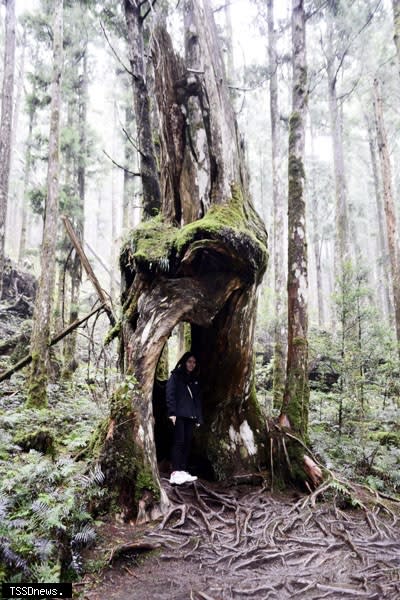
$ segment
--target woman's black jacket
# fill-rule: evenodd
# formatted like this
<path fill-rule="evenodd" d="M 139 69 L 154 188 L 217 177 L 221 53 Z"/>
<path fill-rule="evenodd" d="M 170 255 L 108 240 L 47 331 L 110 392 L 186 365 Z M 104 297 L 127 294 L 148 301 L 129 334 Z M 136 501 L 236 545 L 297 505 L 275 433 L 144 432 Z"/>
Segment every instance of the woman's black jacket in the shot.
<path fill-rule="evenodd" d="M 168 416 L 185 417 L 194 419 L 199 423 L 203 423 L 202 410 L 202 395 L 199 381 L 197 377 L 186 373 L 185 368 L 178 368 L 173 371 L 167 383 L 166 392 L 166 397 Z"/>

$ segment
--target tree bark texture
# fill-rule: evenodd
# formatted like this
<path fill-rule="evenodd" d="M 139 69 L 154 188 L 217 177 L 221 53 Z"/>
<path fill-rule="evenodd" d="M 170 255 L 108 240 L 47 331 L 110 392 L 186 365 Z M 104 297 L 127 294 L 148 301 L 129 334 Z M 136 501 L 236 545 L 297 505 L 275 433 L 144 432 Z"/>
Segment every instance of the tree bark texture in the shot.
<path fill-rule="evenodd" d="M 114 423 L 131 418 L 132 425 L 126 433 L 127 445 L 123 454 L 129 461 L 129 448 L 136 448 L 128 476 L 130 488 L 122 479 L 116 484 L 128 513 L 143 478 L 161 492 L 156 499 L 161 509 L 165 508 L 165 499 L 160 484 L 156 455 L 152 402 L 156 370 L 164 347 L 173 329 L 181 322 L 190 328 L 191 349 L 198 357 L 202 371 L 205 423 L 196 436 L 193 452 L 209 462 L 216 477 L 225 477 L 256 462 L 263 450 L 260 444 L 262 421 L 256 401 L 253 379 L 253 342 L 257 288 L 267 265 L 267 236 L 264 226 L 254 209 L 249 196 L 241 146 L 231 105 L 213 17 L 208 1 L 185 2 L 186 64 L 174 54 L 168 34 L 160 24 L 154 31 L 153 55 L 156 93 L 160 118 L 160 176 L 163 214 L 138 226 L 122 249 L 120 261 L 124 286 L 122 331 L 125 373 L 134 382 L 128 405 L 107 425 L 107 445 L 100 453 L 101 464 L 112 474 L 109 459 L 120 443 Z"/>
<path fill-rule="evenodd" d="M 307 104 L 307 77 L 305 20 L 303 0 L 292 0 L 292 52 L 293 76 L 292 111 L 289 123 L 288 206 L 288 340 L 287 373 L 282 415 L 288 418 L 290 427 L 306 440 L 308 421 L 309 388 L 308 379 L 308 308 L 307 299 L 308 285 L 306 227 L 304 188 L 305 174 L 304 165 L 305 123 Z"/>
<path fill-rule="evenodd" d="M 274 23 L 274 0 L 268 0 L 267 4 L 268 14 L 268 47 L 270 78 L 270 102 L 271 142 L 273 213 L 273 241 L 274 273 L 275 309 L 274 338 L 273 376 L 273 388 L 274 406 L 279 409 L 282 404 L 285 381 L 285 357 L 286 338 L 284 294 L 285 287 L 284 246 L 284 204 L 283 183 L 280 171 L 280 166 L 282 157 L 281 146 L 281 130 L 279 112 L 278 85 L 278 77 L 277 72 L 278 66 L 276 40 L 276 33 Z"/>
<path fill-rule="evenodd" d="M 380 82 L 375 78 L 374 85 L 374 106 L 376 123 L 377 139 L 381 167 L 383 188 L 383 195 L 389 255 L 392 285 L 395 316 L 396 337 L 400 353 L 400 276 L 399 253 L 396 213 L 392 183 L 392 173 L 390 157 L 384 120 Z"/>
<path fill-rule="evenodd" d="M 61 82 L 63 63 L 63 0 L 57 0 L 54 9 L 53 42 L 53 68 L 51 98 L 48 166 L 47 177 L 47 195 L 45 209 L 43 235 L 40 260 L 41 264 L 41 273 L 35 303 L 33 322 L 31 345 L 32 365 L 29 380 L 28 403 L 36 407 L 44 406 L 47 402 L 47 385 L 50 329 L 55 277 L 55 262 L 57 231 L 59 180 L 59 146 L 61 95 Z"/>
<path fill-rule="evenodd" d="M 5 255 L 5 235 L 7 211 L 9 187 L 9 181 L 11 158 L 12 121 L 13 105 L 14 72 L 15 70 L 15 30 L 16 26 L 15 7 L 15 0 L 6 0 L 6 24 L 4 62 L 0 130 L 0 300 L 2 296 L 3 278 Z"/>
<path fill-rule="evenodd" d="M 138 144 L 142 185 L 142 202 L 144 218 L 150 218 L 156 215 L 160 209 L 160 190 L 153 139 L 153 134 L 150 115 L 150 99 L 146 81 L 146 73 L 144 55 L 142 7 L 144 3 L 138 0 L 124 0 L 125 14 L 128 35 L 129 55 L 133 93 L 135 117 L 137 126 Z"/>

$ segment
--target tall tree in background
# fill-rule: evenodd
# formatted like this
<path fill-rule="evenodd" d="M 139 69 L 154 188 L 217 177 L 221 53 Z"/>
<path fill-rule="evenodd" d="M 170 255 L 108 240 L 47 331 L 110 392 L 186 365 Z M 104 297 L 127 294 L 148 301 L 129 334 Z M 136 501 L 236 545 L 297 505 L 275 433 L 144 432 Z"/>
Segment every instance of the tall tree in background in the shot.
<path fill-rule="evenodd" d="M 335 15 L 336 7 L 332 7 L 332 14 L 328 14 L 326 60 L 326 65 L 328 88 L 328 100 L 333 152 L 333 159 L 335 182 L 336 208 L 335 267 L 335 278 L 340 278 L 343 271 L 345 262 L 350 258 L 349 214 L 346 182 L 344 153 L 342 132 L 343 128 L 342 119 L 342 111 L 339 105 L 337 91 L 338 76 L 343 65 L 343 51 L 341 57 L 335 45 L 336 30 L 335 25 Z"/>
<path fill-rule="evenodd" d="M 282 422 L 289 425 L 304 439 L 307 435 L 309 396 L 308 371 L 308 306 L 307 302 L 308 284 L 306 229 L 306 216 L 304 187 L 305 179 L 304 155 L 305 151 L 305 125 L 308 92 L 307 87 L 306 41 L 304 0 L 292 0 L 292 54 L 293 76 L 292 110 L 289 122 L 288 189 L 288 335 L 287 376 L 281 416 Z"/>
<path fill-rule="evenodd" d="M 312 236 L 312 244 L 314 255 L 317 288 L 316 293 L 317 297 L 318 319 L 318 325 L 321 330 L 324 326 L 325 322 L 325 302 L 323 282 L 322 253 L 324 238 L 324 233 L 321 227 L 321 193 L 317 193 L 316 182 L 319 175 L 318 170 L 318 156 L 315 149 L 314 134 L 311 118 L 310 121 L 311 157 L 311 164 L 309 170 L 309 190 L 311 214 Z"/>
<path fill-rule="evenodd" d="M 68 207 L 64 207 L 64 211 L 68 215 L 79 238 L 83 240 L 86 185 L 87 153 L 87 113 L 88 91 L 88 32 L 92 31 L 88 9 L 83 4 L 71 6 L 65 13 L 64 20 L 64 38 L 68 38 L 63 79 L 67 79 L 68 68 L 68 88 L 69 103 L 68 112 L 72 113 L 70 118 L 71 122 L 66 132 L 70 141 L 67 155 L 70 165 L 69 183 L 67 180 L 66 195 L 69 201 Z M 67 305 L 69 309 L 68 324 L 73 323 L 79 317 L 79 302 L 82 273 L 81 260 L 76 251 L 72 250 L 67 266 L 67 271 L 70 278 L 70 296 Z M 68 378 L 76 366 L 75 356 L 77 332 L 73 331 L 66 339 L 64 343 L 64 376 Z"/>
<path fill-rule="evenodd" d="M 29 232 L 31 212 L 29 206 L 29 187 L 34 163 L 33 159 L 34 131 L 37 121 L 39 108 L 44 103 L 39 90 L 41 86 L 40 75 L 41 69 L 39 63 L 39 40 L 36 38 L 31 41 L 33 45 L 32 54 L 32 64 L 33 72 L 28 72 L 27 77 L 31 82 L 31 87 L 30 92 L 26 94 L 25 100 L 28 119 L 28 128 L 25 145 L 24 175 L 22 193 L 22 209 L 21 228 L 19 240 L 18 258 L 18 262 L 22 262 L 26 255 Z M 24 24 L 29 34 L 32 29 L 32 25 Z"/>
<path fill-rule="evenodd" d="M 368 133 L 368 142 L 370 157 L 371 171 L 376 207 L 376 220 L 378 227 L 377 241 L 376 245 L 377 261 L 377 278 L 378 280 L 377 293 L 382 309 L 382 313 L 387 316 L 388 322 L 392 322 L 393 309 L 389 270 L 387 263 L 388 250 L 387 247 L 387 236 L 385 231 L 384 218 L 384 208 L 382 196 L 381 181 L 379 174 L 377 151 L 377 142 L 376 127 L 374 127 L 374 116 L 365 115 L 366 128 Z"/>
<path fill-rule="evenodd" d="M 152 2 L 140 2 L 136 0 L 124 0 L 125 14 L 128 34 L 129 52 L 129 57 L 131 68 L 131 79 L 133 90 L 135 117 L 137 125 L 137 133 L 142 185 L 142 202 L 144 218 L 150 218 L 156 215 L 160 208 L 161 199 L 152 131 L 150 112 L 150 102 L 149 93 L 146 81 L 146 71 L 145 67 L 143 34 L 144 21 L 152 7 Z"/>
<path fill-rule="evenodd" d="M 57 234 L 58 200 L 59 188 L 59 150 L 61 98 L 61 82 L 63 63 L 63 0 L 56 0 L 54 8 L 53 43 L 53 65 L 49 143 L 47 179 L 47 194 L 45 210 L 43 236 L 41 250 L 41 273 L 35 303 L 31 342 L 32 365 L 28 383 L 28 404 L 37 407 L 44 406 L 47 402 L 47 386 L 48 372 L 50 327 L 55 277 L 55 257 Z"/>
<path fill-rule="evenodd" d="M 394 23 L 394 40 L 396 47 L 398 59 L 399 67 L 399 74 L 400 72 L 400 0 L 392 0 L 393 11 Z"/>
<path fill-rule="evenodd" d="M 285 380 L 285 360 L 286 330 L 284 322 L 284 288 L 285 284 L 284 251 L 284 208 L 283 183 L 280 176 L 281 154 L 281 129 L 279 112 L 278 77 L 277 38 L 274 21 L 274 0 L 268 0 L 267 4 L 268 14 L 268 42 L 270 98 L 271 142 L 272 175 L 273 217 L 274 280 L 275 302 L 273 377 L 273 386 L 274 406 L 280 408 L 282 403 Z"/>
<path fill-rule="evenodd" d="M 391 161 L 386 132 L 382 104 L 382 96 L 380 82 L 376 78 L 374 81 L 374 108 L 376 124 L 377 140 L 381 167 L 383 190 L 383 195 L 389 255 L 395 315 L 396 336 L 397 340 L 399 353 L 400 353 L 400 271 L 398 238 L 396 212 L 393 190 Z"/>
<path fill-rule="evenodd" d="M 9 181 L 11 158 L 12 121 L 13 105 L 14 72 L 15 70 L 15 34 L 16 23 L 15 12 L 15 0 L 5 0 L 6 8 L 6 30 L 2 95 L 0 130 L 0 299 L 1 301 L 3 286 L 3 278 L 5 255 L 5 234 L 9 187 Z"/>

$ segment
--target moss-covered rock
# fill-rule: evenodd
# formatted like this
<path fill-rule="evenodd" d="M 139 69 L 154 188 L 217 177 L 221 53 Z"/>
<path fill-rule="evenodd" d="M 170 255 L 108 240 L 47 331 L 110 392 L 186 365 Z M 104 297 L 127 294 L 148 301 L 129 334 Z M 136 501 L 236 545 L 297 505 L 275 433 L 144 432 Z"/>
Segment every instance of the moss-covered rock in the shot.
<path fill-rule="evenodd" d="M 54 432 L 47 428 L 37 428 L 31 431 L 18 432 L 13 439 L 14 443 L 27 452 L 28 452 L 32 449 L 47 455 L 54 457 L 56 453 L 56 449 L 55 436 Z"/>
<path fill-rule="evenodd" d="M 371 434 L 371 439 L 380 443 L 380 445 L 388 446 L 392 446 L 400 449 L 400 432 L 391 431 L 385 432 L 387 431 L 379 431 Z"/>

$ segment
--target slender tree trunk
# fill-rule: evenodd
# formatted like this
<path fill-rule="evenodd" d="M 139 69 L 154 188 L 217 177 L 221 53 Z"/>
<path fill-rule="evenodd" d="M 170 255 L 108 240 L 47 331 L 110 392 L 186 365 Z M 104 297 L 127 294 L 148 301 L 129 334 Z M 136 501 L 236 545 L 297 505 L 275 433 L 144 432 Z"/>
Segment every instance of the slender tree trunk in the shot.
<path fill-rule="evenodd" d="M 143 19 L 141 13 L 141 8 L 144 3 L 138 0 L 124 0 L 125 14 L 127 27 L 134 102 L 135 117 L 137 125 L 141 176 L 142 180 L 143 206 L 143 214 L 146 219 L 154 216 L 160 211 L 161 198 L 153 140 L 150 113 L 150 100 L 146 82 L 144 58 L 143 33 Z"/>
<path fill-rule="evenodd" d="M 321 330 L 325 324 L 324 295 L 324 291 L 322 273 L 322 258 L 323 236 L 321 229 L 321 220 L 317 193 L 315 187 L 315 179 L 316 175 L 312 172 L 310 179 L 310 189 L 312 221 L 312 242 L 314 254 L 316 277 L 317 291 L 318 325 Z M 314 134 L 312 124 L 310 123 L 311 155 L 315 166 L 316 155 L 314 147 Z"/>
<path fill-rule="evenodd" d="M 35 302 L 31 343 L 32 365 L 29 381 L 28 404 L 38 407 L 46 405 L 47 401 L 47 390 L 50 326 L 53 299 L 55 276 L 55 259 L 57 231 L 59 180 L 59 141 L 61 98 L 61 82 L 63 62 L 63 0 L 56 0 L 54 8 L 53 65 L 52 87 L 51 94 L 49 146 L 47 181 L 47 196 L 45 210 L 43 236 L 41 251 L 41 274 Z"/>
<path fill-rule="evenodd" d="M 334 164 L 335 189 L 336 201 L 336 225 L 335 248 L 335 277 L 336 279 L 342 276 L 344 263 L 350 259 L 350 247 L 349 222 L 343 147 L 341 114 L 338 105 L 336 86 L 337 86 L 337 74 L 334 61 L 335 57 L 332 40 L 333 36 L 333 25 L 329 20 L 328 29 L 327 67 L 328 83 L 328 96 Z"/>
<path fill-rule="evenodd" d="M 400 0 L 392 0 L 393 13 L 394 19 L 394 40 L 396 47 L 399 66 L 399 74 L 400 72 Z"/>
<path fill-rule="evenodd" d="M 378 159 L 376 153 L 376 136 L 374 136 L 372 126 L 370 119 L 366 117 L 367 130 L 373 181 L 376 206 L 376 211 L 378 228 L 377 245 L 377 250 L 378 262 L 377 260 L 378 274 L 379 290 L 383 312 L 391 322 L 393 314 L 393 309 L 390 288 L 390 282 L 387 261 L 388 251 L 387 246 L 387 242 L 384 224 L 384 210 L 378 168 Z"/>
<path fill-rule="evenodd" d="M 11 164 L 10 171 L 13 167 L 13 165 L 16 143 L 17 138 L 18 140 L 18 131 L 21 101 L 25 79 L 25 66 L 26 44 L 26 29 L 25 27 L 21 43 L 21 51 L 20 64 L 17 68 L 18 77 L 16 85 L 15 103 L 14 104 L 12 124 L 11 159 Z"/>
<path fill-rule="evenodd" d="M 110 220 L 111 238 L 109 259 L 111 267 L 111 274 L 109 286 L 111 299 L 116 298 L 115 280 L 114 273 L 117 264 L 116 255 L 117 229 L 117 188 L 116 184 L 117 172 L 119 170 L 113 167 L 111 171 L 111 216 Z M 112 150 L 114 155 L 116 155 L 118 142 L 116 138 L 117 122 L 117 110 L 116 101 L 113 101 L 113 119 L 114 125 L 112 137 Z"/>
<path fill-rule="evenodd" d="M 87 113 L 88 91 L 88 79 L 87 46 L 83 53 L 81 64 L 82 71 L 79 75 L 78 100 L 78 120 L 79 148 L 76 169 L 76 179 L 79 202 L 76 208 L 77 215 L 75 229 L 78 236 L 83 237 L 84 227 L 84 216 L 86 184 L 87 139 Z M 79 305 L 80 289 L 82 277 L 82 265 L 78 253 L 74 251 L 71 258 L 71 263 L 69 266 L 69 271 L 71 279 L 71 291 L 70 300 L 69 323 L 72 323 L 78 319 L 79 313 Z M 77 339 L 77 332 L 75 331 L 65 340 L 64 347 L 65 374 L 70 374 L 76 366 L 75 358 Z"/>
<path fill-rule="evenodd" d="M 5 236 L 7 212 L 9 188 L 9 181 L 11 158 L 12 118 L 13 106 L 13 94 L 15 62 L 15 30 L 16 26 L 15 7 L 15 0 L 6 0 L 6 30 L 2 95 L 0 130 L 0 301 L 2 297 L 3 285 L 3 278 L 5 255 Z"/>
<path fill-rule="evenodd" d="M 226 30 L 225 34 L 226 42 L 226 68 L 227 78 L 230 83 L 234 83 L 235 72 L 234 61 L 233 46 L 232 42 L 233 38 L 233 30 L 232 23 L 231 6 L 229 2 L 224 6 L 225 26 Z"/>
<path fill-rule="evenodd" d="M 380 159 L 382 176 L 384 207 L 386 219 L 386 225 L 391 274 L 395 315 L 396 336 L 398 345 L 399 352 L 400 354 L 400 278 L 399 251 L 397 233 L 396 211 L 392 186 L 392 175 L 390 157 L 387 141 L 382 105 L 382 96 L 379 81 L 375 78 L 374 85 L 374 106 L 376 123 L 378 147 Z"/>
<path fill-rule="evenodd" d="M 25 256 L 26 250 L 27 240 L 30 222 L 30 209 L 28 205 L 28 193 L 32 164 L 32 155 L 33 129 L 35 125 L 37 113 L 37 106 L 33 101 L 29 106 L 28 114 L 29 118 L 28 123 L 28 133 L 26 141 L 24 173 L 23 194 L 22 209 L 21 230 L 18 255 L 18 261 L 21 262 Z M 36 98 L 37 90 L 37 83 L 35 79 L 32 91 L 31 96 Z M 38 54 L 38 46 L 36 46 L 34 53 L 34 62 L 36 62 Z"/>
<path fill-rule="evenodd" d="M 21 53 L 19 65 L 16 65 L 16 72 L 17 80 L 15 84 L 15 100 L 13 109 L 12 120 L 11 150 L 10 165 L 10 174 L 16 174 L 18 179 L 18 170 L 14 171 L 15 160 L 16 154 L 18 150 L 16 142 L 18 139 L 19 120 L 21 108 L 21 102 L 25 77 L 26 32 L 25 27 L 21 43 Z M 25 191 L 20 192 L 19 186 L 14 186 L 14 198 L 10 199 L 12 204 L 8 203 L 9 213 L 7 218 L 6 235 L 6 239 L 10 238 L 10 244 L 13 254 L 19 247 L 20 233 L 19 229 L 20 225 L 21 205 L 24 201 L 23 195 Z M 18 249 L 14 257 L 18 261 Z"/>
<path fill-rule="evenodd" d="M 284 320 L 285 316 L 284 295 L 285 283 L 284 250 L 284 202 L 283 185 L 280 166 L 282 162 L 280 120 L 279 116 L 278 77 L 277 72 L 278 66 L 276 40 L 276 34 L 274 24 L 274 0 L 268 0 L 267 4 L 268 10 L 268 46 L 270 81 L 270 104 L 271 138 L 272 180 L 273 210 L 273 233 L 274 267 L 275 312 L 274 333 L 273 380 L 273 390 L 274 406 L 279 409 L 282 404 L 285 381 L 285 361 L 286 331 Z"/>
<path fill-rule="evenodd" d="M 133 209 L 135 190 L 135 178 L 127 169 L 124 171 L 123 194 L 123 205 L 122 228 L 123 235 L 125 234 L 130 230 L 133 225 L 133 215 L 134 207 Z M 126 138 L 124 141 L 124 147 L 125 165 L 129 167 L 129 169 L 133 170 L 134 160 L 134 155 L 131 142 Z M 130 106 L 126 106 L 125 111 L 125 128 L 126 132 L 129 132 L 129 125 L 133 118 L 132 108 Z"/>
<path fill-rule="evenodd" d="M 304 191 L 305 171 L 304 167 L 305 123 L 307 107 L 307 75 L 304 0 L 292 0 L 292 49 L 293 81 L 292 110 L 289 123 L 288 206 L 288 337 L 287 376 L 281 417 L 287 417 L 290 425 L 303 439 L 307 438 L 309 395 L 308 372 L 308 307 L 307 300 L 308 286 L 306 228 L 306 217 Z"/>

